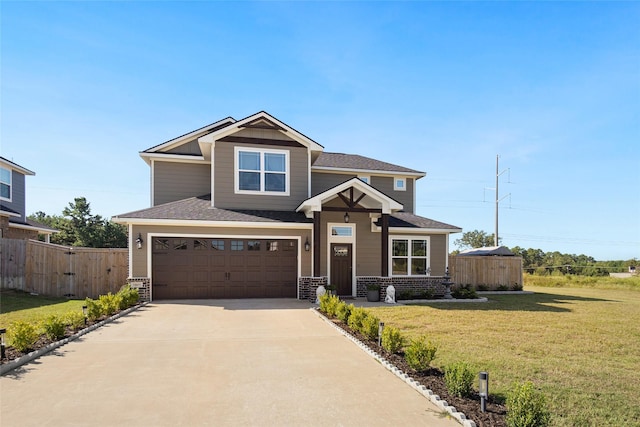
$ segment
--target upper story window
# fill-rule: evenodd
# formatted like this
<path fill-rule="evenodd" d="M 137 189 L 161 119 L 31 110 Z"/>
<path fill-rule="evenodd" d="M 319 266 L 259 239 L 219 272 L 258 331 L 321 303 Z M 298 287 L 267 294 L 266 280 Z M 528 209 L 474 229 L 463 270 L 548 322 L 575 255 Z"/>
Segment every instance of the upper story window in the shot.
<path fill-rule="evenodd" d="M 0 199 L 4 200 L 11 201 L 12 174 L 11 170 L 6 168 L 0 167 Z"/>
<path fill-rule="evenodd" d="M 235 193 L 264 194 L 285 195 L 289 195 L 289 152 L 282 150 L 258 149 L 243 147 L 235 147 Z"/>
<path fill-rule="evenodd" d="M 401 178 L 395 177 L 394 180 L 394 190 L 399 191 L 406 191 L 406 178 Z"/>

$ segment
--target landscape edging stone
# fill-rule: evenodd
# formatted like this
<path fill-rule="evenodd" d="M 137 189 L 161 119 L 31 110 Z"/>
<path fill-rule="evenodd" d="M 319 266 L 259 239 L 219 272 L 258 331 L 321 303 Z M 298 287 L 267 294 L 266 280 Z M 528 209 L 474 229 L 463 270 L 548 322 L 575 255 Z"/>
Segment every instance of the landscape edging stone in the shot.
<path fill-rule="evenodd" d="M 462 412 L 458 412 L 455 407 L 449 405 L 436 394 L 425 386 L 416 381 L 396 367 L 374 350 L 373 350 L 360 340 L 343 329 L 322 314 L 316 306 L 310 309 L 325 322 L 333 327 L 341 334 L 351 341 L 383 365 L 384 367 L 410 386 L 419 393 L 428 399 L 434 404 L 445 411 L 464 427 L 477 427 L 475 422 L 467 418 Z"/>
<path fill-rule="evenodd" d="M 77 339 L 85 334 L 132 312 L 148 304 L 150 302 L 142 302 L 142 303 L 124 310 L 110 317 L 81 330 L 71 336 L 55 342 L 4 364 L 0 365 L 0 376 L 13 370 L 46 354 L 58 348 L 59 347 Z"/>

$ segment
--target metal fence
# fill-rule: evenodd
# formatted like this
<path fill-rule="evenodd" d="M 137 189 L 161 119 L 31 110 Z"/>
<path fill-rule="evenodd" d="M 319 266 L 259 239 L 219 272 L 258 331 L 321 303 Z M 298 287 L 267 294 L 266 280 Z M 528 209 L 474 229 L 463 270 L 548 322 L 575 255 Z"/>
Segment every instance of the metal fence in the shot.
<path fill-rule="evenodd" d="M 115 293 L 126 283 L 128 272 L 128 249 L 113 249 L 69 247 L 45 243 L 33 240 L 0 239 L 0 287 L 4 289 L 15 289 L 28 292 L 59 297 L 66 296 L 74 298 L 97 298 L 100 294 Z"/>

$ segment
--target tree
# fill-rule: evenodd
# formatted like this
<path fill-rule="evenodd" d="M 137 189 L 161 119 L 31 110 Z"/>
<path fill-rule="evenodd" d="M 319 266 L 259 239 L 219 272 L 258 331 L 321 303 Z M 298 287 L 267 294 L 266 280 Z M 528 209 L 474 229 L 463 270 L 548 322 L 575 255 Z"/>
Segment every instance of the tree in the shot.
<path fill-rule="evenodd" d="M 456 239 L 454 242 L 455 245 L 462 250 L 468 249 L 485 247 L 490 246 L 494 246 L 494 234 L 489 235 L 485 232 L 480 230 L 472 230 L 474 231 L 465 232 L 460 239 Z"/>
<path fill-rule="evenodd" d="M 92 215 L 89 202 L 83 197 L 78 197 L 63 210 L 63 216 L 50 216 L 41 211 L 29 216 L 29 218 L 59 230 L 50 237 L 52 243 L 68 246 L 114 248 L 127 247 L 127 232 L 125 227 L 104 219 L 99 215 Z"/>

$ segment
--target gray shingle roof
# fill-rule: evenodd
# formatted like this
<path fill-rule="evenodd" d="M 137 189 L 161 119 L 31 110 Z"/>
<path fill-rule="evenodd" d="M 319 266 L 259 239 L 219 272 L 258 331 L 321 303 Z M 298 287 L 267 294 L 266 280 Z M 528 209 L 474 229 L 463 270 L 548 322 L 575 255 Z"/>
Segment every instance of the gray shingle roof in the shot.
<path fill-rule="evenodd" d="M 358 155 L 337 153 L 322 152 L 313 165 L 315 167 L 324 167 L 361 170 L 369 170 L 391 172 L 400 172 L 407 173 L 424 174 L 424 172 L 419 171 L 370 158 Z"/>
<path fill-rule="evenodd" d="M 118 215 L 113 218 L 130 219 L 154 219 L 177 220 L 212 221 L 257 222 L 266 222 L 311 223 L 312 219 L 307 219 L 304 214 L 291 211 L 284 211 L 229 209 L 223 209 L 212 207 L 210 195 L 205 195 L 172 202 L 133 212 Z"/>
<path fill-rule="evenodd" d="M 455 226 L 405 212 L 396 212 L 391 215 L 389 219 L 389 226 L 392 227 L 421 228 L 450 230 L 451 229 L 460 229 L 460 227 Z"/>

